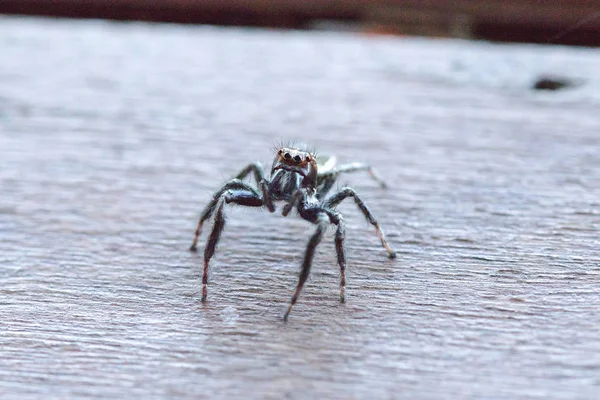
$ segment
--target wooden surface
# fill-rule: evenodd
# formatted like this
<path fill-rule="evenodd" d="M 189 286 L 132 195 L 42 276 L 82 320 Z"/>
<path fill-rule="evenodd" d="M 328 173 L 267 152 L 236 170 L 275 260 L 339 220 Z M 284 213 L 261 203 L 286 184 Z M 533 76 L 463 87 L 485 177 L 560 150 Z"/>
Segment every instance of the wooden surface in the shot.
<path fill-rule="evenodd" d="M 592 50 L 409 39 L 369 38 L 351 35 L 1 18 L 0 29 L 0 398 L 312 398 L 595 399 L 600 391 L 600 244 L 598 238 L 600 223 L 600 55 Z M 280 320 L 293 290 L 302 253 L 313 228 L 301 220 L 259 210 L 229 209 L 226 230 L 212 266 L 208 303 L 200 303 L 201 255 L 187 252 L 198 215 L 214 190 L 249 161 L 271 162 L 273 143 L 290 137 L 305 140 L 342 161 L 361 160 L 374 164 L 392 189 L 380 190 L 364 173 L 345 176 L 379 218 L 399 258 L 388 261 L 374 234 L 350 201 L 338 207 L 348 220 L 348 271 L 347 304 L 338 303 L 338 273 L 331 231 L 317 251 L 312 277 L 286 325 Z M 541 75 L 561 75 L 578 83 L 572 88 L 550 93 L 530 89 Z"/>

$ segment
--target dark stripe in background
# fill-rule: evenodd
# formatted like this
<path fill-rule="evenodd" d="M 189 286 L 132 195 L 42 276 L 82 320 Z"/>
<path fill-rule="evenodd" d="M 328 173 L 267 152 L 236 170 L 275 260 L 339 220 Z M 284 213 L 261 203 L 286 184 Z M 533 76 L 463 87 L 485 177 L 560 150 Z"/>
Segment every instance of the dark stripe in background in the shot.
<path fill-rule="evenodd" d="M 386 1 L 346 0 L 317 1 L 313 0 L 233 0 L 225 1 L 203 0 L 26 0 L 0 0 L 0 13 L 75 18 L 90 18 L 236 26 L 251 26 L 293 29 L 319 29 L 352 30 L 375 33 L 465 38 L 498 41 L 596 46 L 600 46 L 600 0 L 582 1 L 520 0 L 461 0 L 452 2 L 440 0 L 391 0 Z"/>

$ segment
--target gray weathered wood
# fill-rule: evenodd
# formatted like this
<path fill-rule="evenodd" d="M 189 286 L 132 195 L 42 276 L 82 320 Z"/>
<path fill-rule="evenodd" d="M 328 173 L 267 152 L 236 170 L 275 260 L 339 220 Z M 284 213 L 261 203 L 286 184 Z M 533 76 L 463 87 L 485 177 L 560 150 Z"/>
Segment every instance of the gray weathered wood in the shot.
<path fill-rule="evenodd" d="M 527 398 L 597 398 L 600 387 L 600 257 L 598 235 L 600 224 L 600 54 L 593 50 L 410 39 L 370 38 L 348 35 L 1 18 L 0 35 L 0 397 L 5 398 Z M 340 305 L 332 232 L 318 249 L 312 276 L 287 325 L 280 320 L 294 288 L 303 250 L 313 228 L 299 220 L 257 210 L 231 209 L 221 245 L 213 261 L 208 303 L 200 304 L 201 255 L 187 252 L 198 215 L 214 189 L 250 161 L 270 162 L 272 144 L 283 138 L 300 138 L 345 161 L 362 160 L 374 164 L 393 189 L 381 190 L 365 174 L 345 175 L 377 215 L 399 255 L 396 261 L 387 260 L 373 232 L 350 201 L 339 206 L 348 218 L 348 304 Z M 529 88 L 540 74 L 561 74 L 582 84 L 560 92 L 534 92 Z"/>

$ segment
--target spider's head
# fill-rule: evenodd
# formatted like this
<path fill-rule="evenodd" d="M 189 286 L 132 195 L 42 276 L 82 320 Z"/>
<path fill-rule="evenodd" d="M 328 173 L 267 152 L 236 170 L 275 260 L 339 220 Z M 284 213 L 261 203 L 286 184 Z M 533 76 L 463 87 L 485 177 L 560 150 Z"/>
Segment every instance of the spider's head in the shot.
<path fill-rule="evenodd" d="M 313 187 L 316 185 L 317 173 L 317 163 L 315 155 L 308 151 L 290 147 L 280 147 L 277 151 L 273 164 L 271 172 L 273 175 L 277 170 L 282 170 L 297 173 L 303 177 L 302 186 L 307 187 Z"/>

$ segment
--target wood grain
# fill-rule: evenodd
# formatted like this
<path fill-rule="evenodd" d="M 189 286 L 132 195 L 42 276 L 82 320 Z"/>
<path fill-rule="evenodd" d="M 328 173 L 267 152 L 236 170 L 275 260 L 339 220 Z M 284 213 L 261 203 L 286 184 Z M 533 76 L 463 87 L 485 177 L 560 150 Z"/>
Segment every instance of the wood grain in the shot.
<path fill-rule="evenodd" d="M 0 392 L 1 398 L 425 398 L 548 399 L 596 398 L 600 388 L 599 312 L 600 133 L 600 55 L 592 50 L 432 40 L 367 38 L 351 35 L 1 18 L 0 23 Z M 347 304 L 338 303 L 338 275 L 331 231 L 318 249 L 313 274 L 287 324 L 280 320 L 294 288 L 302 253 L 313 228 L 301 220 L 259 210 L 229 209 L 224 237 L 212 264 L 208 303 L 200 303 L 202 255 L 187 252 L 198 215 L 214 189 L 250 161 L 271 161 L 273 143 L 289 137 L 307 141 L 342 161 L 362 160 L 374 165 L 392 188 L 382 190 L 363 173 L 343 177 L 360 193 L 382 223 L 399 258 L 388 261 L 374 233 L 350 201 L 339 207 L 348 220 Z M 540 75 L 551 73 L 577 80 L 581 85 L 558 92 L 536 92 L 530 88 Z"/>

